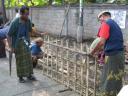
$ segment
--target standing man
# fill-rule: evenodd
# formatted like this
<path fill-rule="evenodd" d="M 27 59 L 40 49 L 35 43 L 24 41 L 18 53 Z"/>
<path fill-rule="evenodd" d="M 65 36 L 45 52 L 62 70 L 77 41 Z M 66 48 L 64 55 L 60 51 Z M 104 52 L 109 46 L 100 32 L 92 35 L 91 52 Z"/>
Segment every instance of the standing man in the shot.
<path fill-rule="evenodd" d="M 111 19 L 111 13 L 107 11 L 103 11 L 105 12 L 101 12 L 98 16 L 99 21 L 101 22 L 101 26 L 100 26 L 98 34 L 98 38 L 100 38 L 100 41 L 91 53 L 92 55 L 99 51 L 102 47 L 103 46 L 104 46 L 105 56 L 105 63 L 102 74 L 101 79 L 100 91 L 100 95 L 97 96 L 117 96 L 118 93 L 122 87 L 122 81 L 124 66 L 124 59 L 123 36 L 121 30 L 119 26 L 115 21 Z"/>
<path fill-rule="evenodd" d="M 7 35 L 9 31 L 10 26 L 7 26 L 1 29 L 0 30 L 0 40 L 3 40 L 7 38 L 8 36 Z"/>
<path fill-rule="evenodd" d="M 1 29 L 0 30 L 0 58 L 6 57 L 6 50 L 5 50 L 8 44 L 7 41 L 7 35 L 10 27 L 8 26 L 6 26 Z"/>
<path fill-rule="evenodd" d="M 11 38 L 11 41 L 10 46 L 13 52 L 15 53 L 16 61 L 17 76 L 19 77 L 19 82 L 24 84 L 25 80 L 23 77 L 27 77 L 30 80 L 36 80 L 36 79 L 33 75 L 33 67 L 32 63 L 30 50 L 29 47 L 30 43 L 30 39 L 29 32 L 33 31 L 32 30 L 31 22 L 28 17 L 29 15 L 29 8 L 26 6 L 22 6 L 20 9 L 20 17 L 14 19 L 11 24 L 10 27 L 8 34 Z"/>

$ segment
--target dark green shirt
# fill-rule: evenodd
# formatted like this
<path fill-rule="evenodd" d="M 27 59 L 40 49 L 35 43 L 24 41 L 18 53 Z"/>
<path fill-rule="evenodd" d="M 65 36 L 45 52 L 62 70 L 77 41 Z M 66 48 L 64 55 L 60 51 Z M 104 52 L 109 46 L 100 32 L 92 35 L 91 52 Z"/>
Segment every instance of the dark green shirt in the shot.
<path fill-rule="evenodd" d="M 17 43 L 19 42 L 17 42 L 18 40 L 16 39 L 20 38 L 19 35 L 22 31 L 23 32 L 21 27 L 25 27 L 22 29 L 25 29 L 25 34 L 23 34 L 23 36 L 28 42 L 29 43 L 30 43 L 30 39 L 29 32 L 33 31 L 32 30 L 32 24 L 29 18 L 26 22 L 22 23 L 24 22 L 20 19 L 20 16 L 19 18 L 15 18 L 12 22 L 10 26 L 10 28 L 8 34 L 12 39 L 12 47 L 15 48 Z"/>

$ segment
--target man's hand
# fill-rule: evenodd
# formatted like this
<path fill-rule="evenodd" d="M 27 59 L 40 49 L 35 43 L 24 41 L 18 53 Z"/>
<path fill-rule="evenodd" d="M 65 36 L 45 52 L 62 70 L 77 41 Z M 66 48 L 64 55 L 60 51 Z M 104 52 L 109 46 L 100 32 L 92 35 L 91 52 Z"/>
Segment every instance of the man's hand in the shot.
<path fill-rule="evenodd" d="M 8 51 L 14 53 L 15 51 L 15 49 L 10 47 L 9 46 Z"/>
<path fill-rule="evenodd" d="M 44 32 L 39 34 L 42 36 L 45 35 L 48 35 L 48 32 Z"/>
<path fill-rule="evenodd" d="M 91 56 L 92 55 L 98 52 L 103 49 L 103 47 L 106 41 L 104 38 L 100 37 L 99 39 L 101 40 L 98 42 L 99 43 L 95 46 L 96 47 L 91 50 L 90 51 Z"/>
<path fill-rule="evenodd" d="M 93 57 L 97 58 L 98 56 L 98 52 L 91 51 L 89 54 L 90 55 Z"/>

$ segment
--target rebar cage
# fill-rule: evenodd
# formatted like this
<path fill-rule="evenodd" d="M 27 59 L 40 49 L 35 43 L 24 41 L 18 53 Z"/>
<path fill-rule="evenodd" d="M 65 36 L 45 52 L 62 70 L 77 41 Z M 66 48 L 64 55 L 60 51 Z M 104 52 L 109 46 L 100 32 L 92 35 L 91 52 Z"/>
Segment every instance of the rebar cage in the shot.
<path fill-rule="evenodd" d="M 73 90 L 77 92 L 82 96 L 95 96 L 96 94 L 96 88 L 98 81 L 98 72 L 97 68 L 96 59 L 88 55 L 89 43 L 90 42 L 78 43 L 77 43 L 75 39 L 65 37 L 61 38 L 56 37 L 47 35 L 43 38 L 44 40 L 43 50 L 45 54 L 48 54 L 42 59 L 38 60 L 38 63 L 42 65 L 43 73 L 43 74 L 60 83 L 65 85 Z"/>

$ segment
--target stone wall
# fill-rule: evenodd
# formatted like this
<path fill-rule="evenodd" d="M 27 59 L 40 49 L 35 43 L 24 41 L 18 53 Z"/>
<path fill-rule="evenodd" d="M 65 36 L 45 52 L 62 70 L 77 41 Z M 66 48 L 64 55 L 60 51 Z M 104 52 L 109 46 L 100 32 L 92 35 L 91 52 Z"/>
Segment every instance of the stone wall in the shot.
<path fill-rule="evenodd" d="M 30 11 L 30 17 L 34 23 L 37 28 L 41 31 L 45 31 L 54 34 L 60 34 L 62 29 L 63 21 L 64 23 L 65 14 L 65 10 L 68 10 L 64 7 L 44 7 L 42 8 L 31 8 Z M 105 10 L 126 10 L 128 12 L 128 7 L 125 5 L 104 5 L 101 4 L 97 5 L 89 5 L 84 7 L 84 29 L 83 38 L 86 39 L 91 38 L 96 36 L 98 29 L 98 28 L 100 24 L 97 19 L 97 16 L 100 11 Z M 79 8 L 77 7 L 70 7 L 68 15 L 68 31 L 68 35 L 76 38 L 77 31 L 78 25 L 78 16 Z M 122 29 L 124 35 L 124 39 L 126 40 L 128 36 L 128 14 L 127 15 L 126 21 L 126 25 L 125 29 Z M 7 9 L 7 16 L 8 18 L 12 18 L 16 15 L 15 14 L 13 9 L 9 9 L 8 11 Z M 62 35 L 66 35 L 67 34 L 66 27 L 65 25 L 62 32 Z"/>

